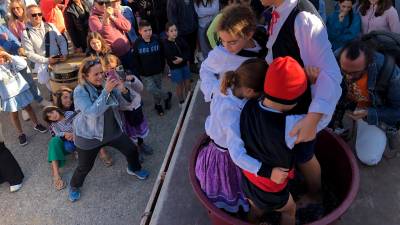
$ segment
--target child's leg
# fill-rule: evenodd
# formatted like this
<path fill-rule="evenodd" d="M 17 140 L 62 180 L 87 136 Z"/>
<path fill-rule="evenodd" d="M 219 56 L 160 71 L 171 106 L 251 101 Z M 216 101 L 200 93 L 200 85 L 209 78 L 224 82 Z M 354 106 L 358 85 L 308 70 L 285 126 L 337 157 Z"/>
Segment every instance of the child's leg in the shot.
<path fill-rule="evenodd" d="M 298 165 L 301 172 L 304 176 L 307 187 L 308 188 L 308 192 L 299 203 L 299 206 L 304 207 L 311 202 L 319 202 L 321 197 L 320 193 L 321 185 L 321 168 L 319 163 L 315 155 L 310 160 L 304 163 Z"/>
<path fill-rule="evenodd" d="M 185 88 L 184 84 L 186 83 L 183 82 L 181 82 L 177 84 L 176 91 L 177 96 L 180 103 L 184 101 L 184 94 Z"/>
<path fill-rule="evenodd" d="M 11 112 L 10 115 L 12 123 L 16 129 L 19 136 L 20 135 L 23 133 L 23 132 L 21 124 L 19 119 L 18 112 Z"/>
<path fill-rule="evenodd" d="M 255 224 L 259 223 L 262 217 L 265 212 L 261 209 L 256 206 L 252 200 L 248 199 L 248 201 L 250 205 L 250 211 L 248 215 L 248 222 Z"/>
<path fill-rule="evenodd" d="M 58 161 L 56 160 L 52 161 L 51 160 L 51 164 L 52 174 L 55 179 L 56 178 L 61 177 L 59 172 L 59 168 Z"/>
<path fill-rule="evenodd" d="M 184 91 L 185 95 L 187 95 L 191 89 L 191 83 L 190 79 L 188 79 L 183 82 L 185 82 L 185 86 Z"/>
<path fill-rule="evenodd" d="M 23 110 L 26 110 L 27 111 L 32 122 L 33 122 L 34 126 L 38 125 L 38 121 L 35 113 L 33 110 L 33 109 L 30 104 Z"/>
<path fill-rule="evenodd" d="M 295 223 L 296 205 L 290 193 L 288 201 L 285 206 L 280 209 L 276 210 L 279 212 L 281 212 L 281 219 L 280 224 L 283 225 L 294 225 Z"/>

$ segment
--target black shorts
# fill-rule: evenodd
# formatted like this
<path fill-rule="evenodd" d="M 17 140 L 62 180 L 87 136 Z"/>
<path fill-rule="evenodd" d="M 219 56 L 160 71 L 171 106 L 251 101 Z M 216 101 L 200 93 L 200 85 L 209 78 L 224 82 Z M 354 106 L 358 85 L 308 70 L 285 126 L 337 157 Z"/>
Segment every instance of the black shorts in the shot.
<path fill-rule="evenodd" d="M 293 150 L 295 153 L 295 158 L 296 164 L 302 164 L 307 162 L 312 159 L 313 155 L 314 157 L 315 146 L 316 140 L 312 140 L 314 141 L 305 142 L 297 144 L 294 146 Z"/>
<path fill-rule="evenodd" d="M 270 212 L 275 211 L 285 206 L 287 203 L 289 199 L 289 191 L 287 185 L 282 191 L 274 193 L 270 192 L 266 192 L 260 189 L 249 181 L 245 176 L 243 176 L 242 181 L 242 187 L 243 191 L 248 199 L 250 199 L 255 205 L 257 207 L 265 212 Z"/>

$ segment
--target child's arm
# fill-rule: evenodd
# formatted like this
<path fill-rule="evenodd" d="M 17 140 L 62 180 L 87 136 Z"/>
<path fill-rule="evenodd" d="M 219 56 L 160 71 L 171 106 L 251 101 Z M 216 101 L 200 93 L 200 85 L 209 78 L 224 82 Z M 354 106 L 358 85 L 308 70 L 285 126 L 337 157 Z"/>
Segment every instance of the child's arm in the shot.
<path fill-rule="evenodd" d="M 52 132 L 53 132 L 55 136 L 60 137 L 64 137 L 65 133 L 60 130 L 56 124 L 58 123 L 51 123 L 49 127 Z"/>
<path fill-rule="evenodd" d="M 285 138 L 287 146 L 291 149 L 294 147 L 297 137 L 297 135 L 292 137 L 289 134 L 290 132 L 297 123 L 305 117 L 305 115 L 291 115 L 286 117 L 286 118 Z M 322 118 L 317 125 L 317 133 L 326 127 L 327 127 L 331 119 L 331 116 L 329 116 L 323 115 Z"/>
<path fill-rule="evenodd" d="M 212 98 L 213 93 L 217 91 L 219 91 L 220 82 L 217 78 L 218 73 L 217 69 L 218 63 L 218 56 L 219 55 L 215 54 L 215 49 L 211 51 L 210 51 L 208 56 L 205 60 L 201 65 L 200 72 L 201 85 L 200 88 L 204 95 L 204 98 L 206 102 L 210 102 Z"/>
<path fill-rule="evenodd" d="M 142 92 L 143 90 L 143 85 L 141 81 L 134 75 L 128 75 L 127 74 L 126 79 L 129 83 L 133 89 L 134 90 L 138 92 Z"/>

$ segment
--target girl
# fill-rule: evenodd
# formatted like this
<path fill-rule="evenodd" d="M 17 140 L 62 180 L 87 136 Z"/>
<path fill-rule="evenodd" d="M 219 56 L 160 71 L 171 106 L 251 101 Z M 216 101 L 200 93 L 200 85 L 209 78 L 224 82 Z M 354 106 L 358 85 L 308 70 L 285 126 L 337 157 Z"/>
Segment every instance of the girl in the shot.
<path fill-rule="evenodd" d="M 208 57 L 208 53 L 211 49 L 210 45 L 206 37 L 207 28 L 214 18 L 219 12 L 220 9 L 219 0 L 195 0 L 194 3 L 194 7 L 197 14 L 198 20 L 198 38 L 200 46 L 201 51 L 204 59 Z"/>
<path fill-rule="evenodd" d="M 48 160 L 51 164 L 53 179 L 54 186 L 58 191 L 66 187 L 65 183 L 62 179 L 59 172 L 59 168 L 64 166 L 65 162 L 65 155 L 70 153 L 75 152 L 76 148 L 73 142 L 73 130 L 72 126 L 73 118 L 76 114 L 72 111 L 63 111 L 56 106 L 50 106 L 43 109 L 43 120 L 50 124 L 50 130 L 54 135 L 62 140 L 63 148 L 49 148 L 48 156 Z M 60 149 L 62 151 L 56 151 Z"/>
<path fill-rule="evenodd" d="M 153 151 L 150 146 L 146 145 L 143 139 L 148 136 L 149 128 L 146 120 L 143 114 L 142 108 L 143 106 L 140 93 L 143 91 L 143 84 L 136 76 L 132 75 L 125 75 L 123 70 L 117 73 L 122 75 L 121 79 L 125 80 L 126 87 L 129 89 L 130 95 L 132 102 L 128 107 L 124 107 L 122 110 L 124 121 L 124 125 L 125 131 L 130 138 L 136 143 L 137 143 L 140 151 L 146 154 L 151 155 Z M 104 65 L 107 71 L 116 70 L 117 67 L 120 66 L 120 61 L 115 55 L 109 54 L 104 57 Z"/>
<path fill-rule="evenodd" d="M 20 0 L 14 0 L 10 2 L 9 8 L 9 12 L 11 12 L 11 16 L 8 22 L 8 27 L 11 32 L 17 37 L 19 41 L 21 41 L 22 35 L 22 33 L 25 29 L 26 18 L 25 11 L 25 7 L 24 3 Z"/>
<path fill-rule="evenodd" d="M 26 73 L 27 62 L 22 57 L 10 55 L 0 47 L 0 99 L 2 111 L 6 112 L 10 112 L 11 121 L 17 131 L 19 142 L 22 146 L 28 144 L 26 136 L 23 132 L 21 124 L 17 113 L 23 109 L 27 111 L 36 131 L 43 133 L 47 133 L 47 128 L 40 124 L 37 119 L 34 111 L 30 104 L 33 102 L 33 96 L 29 90 L 29 86 L 20 73 Z"/>
<path fill-rule="evenodd" d="M 61 89 L 60 90 L 56 92 L 56 104 L 58 108 L 62 109 L 62 111 L 75 111 L 75 109 L 73 101 L 73 91 L 70 89 L 66 87 L 61 87 Z M 102 161 L 105 166 L 109 167 L 113 165 L 113 163 L 111 155 L 107 152 L 105 148 L 101 148 L 99 153 L 99 157 Z M 55 148 L 59 149 L 59 147 L 54 146 Z M 49 145 L 49 152 L 50 150 L 50 143 Z"/>
<path fill-rule="evenodd" d="M 264 60 L 258 59 L 249 59 L 242 64 L 236 71 L 227 72 L 222 81 L 221 91 L 216 91 L 210 105 L 210 115 L 207 119 L 205 125 L 206 132 L 210 139 L 209 143 L 202 149 L 199 152 L 196 164 L 196 174 L 202 189 L 211 201 L 218 207 L 232 213 L 238 212 L 241 206 L 244 211 L 249 211 L 249 206 L 241 189 L 241 174 L 240 170 L 236 165 L 244 169 L 257 174 L 260 167 L 260 162 L 247 155 L 243 147 L 234 150 L 232 147 L 241 143 L 239 125 L 240 113 L 248 98 L 254 98 L 260 95 L 263 89 L 263 82 L 268 65 Z"/>
<path fill-rule="evenodd" d="M 361 28 L 361 19 L 359 14 L 354 12 L 352 8 L 355 0 L 339 0 L 339 9 L 331 14 L 327 19 L 327 25 L 328 37 L 332 45 L 332 50 L 334 51 L 342 47 L 346 43 L 356 38 L 360 34 Z"/>
<path fill-rule="evenodd" d="M 107 54 L 111 52 L 110 48 L 106 42 L 101 35 L 97 32 L 92 32 L 88 34 L 87 39 L 87 50 L 86 55 L 98 58 L 104 57 Z"/>
<path fill-rule="evenodd" d="M 214 92 L 219 90 L 219 80 L 221 80 L 225 72 L 229 70 L 235 70 L 241 63 L 250 58 L 264 58 L 266 54 L 266 41 L 265 39 L 266 35 L 256 35 L 261 37 L 256 40 L 252 38 L 256 30 L 256 19 L 254 13 L 249 7 L 241 5 L 233 4 L 223 9 L 221 18 L 218 23 L 217 30 L 222 45 L 219 45 L 210 52 L 207 59 L 202 63 L 200 71 L 201 87 L 206 102 L 210 102 Z"/>
<path fill-rule="evenodd" d="M 396 10 L 392 5 L 392 0 L 366 0 L 361 2 L 359 10 L 361 15 L 362 27 L 362 34 L 366 34 L 370 32 L 375 30 L 379 30 L 388 31 L 396 33 L 400 33 L 400 23 L 398 14 Z"/>
<path fill-rule="evenodd" d="M 189 52 L 187 43 L 182 39 L 178 37 L 178 33 L 176 25 L 172 23 L 168 22 L 166 25 L 166 29 L 167 39 L 163 39 L 164 54 L 169 67 L 170 67 L 171 77 L 172 81 L 177 84 L 176 91 L 177 96 L 179 101 L 179 104 L 182 108 L 183 102 L 184 104 L 186 94 L 190 91 L 190 77 L 191 73 L 188 64 Z"/>

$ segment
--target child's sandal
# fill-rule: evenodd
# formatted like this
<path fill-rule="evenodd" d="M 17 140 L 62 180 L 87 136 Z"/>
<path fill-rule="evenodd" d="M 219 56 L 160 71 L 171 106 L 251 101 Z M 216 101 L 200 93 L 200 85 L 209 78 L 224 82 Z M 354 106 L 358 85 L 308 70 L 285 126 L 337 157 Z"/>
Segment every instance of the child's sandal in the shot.
<path fill-rule="evenodd" d="M 66 186 L 65 182 L 63 181 L 61 177 L 57 177 L 53 178 L 53 180 L 54 186 L 57 191 L 59 191 L 65 188 Z"/>

